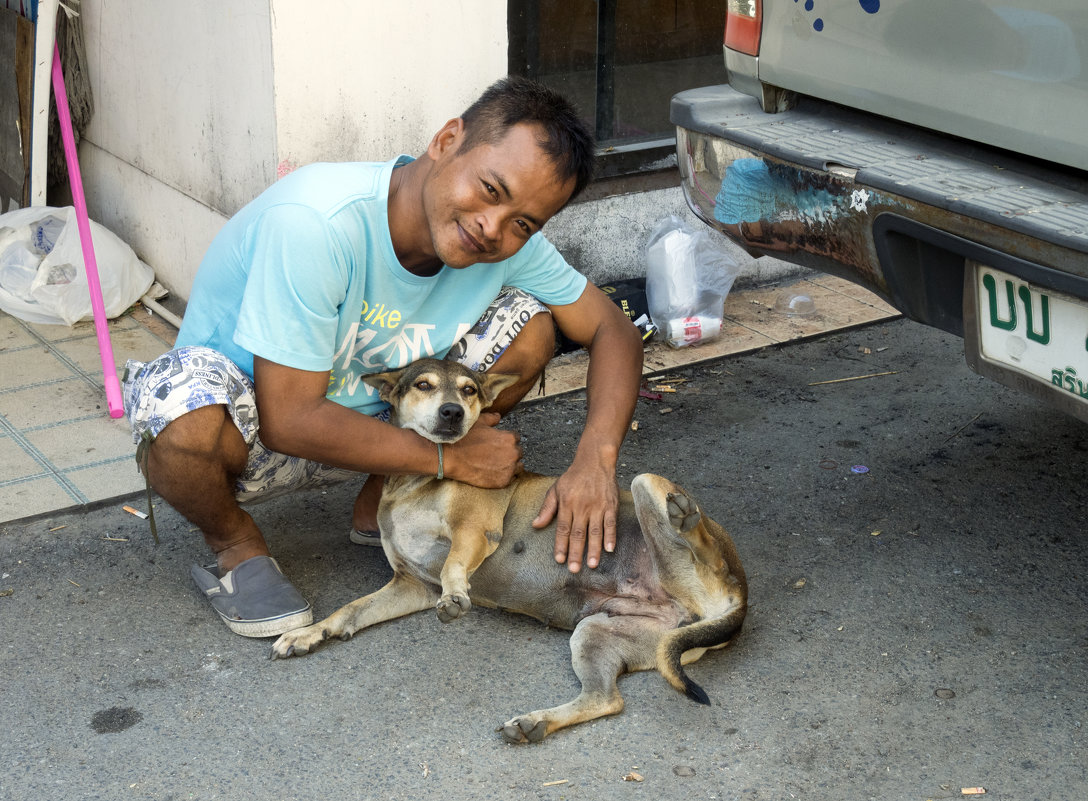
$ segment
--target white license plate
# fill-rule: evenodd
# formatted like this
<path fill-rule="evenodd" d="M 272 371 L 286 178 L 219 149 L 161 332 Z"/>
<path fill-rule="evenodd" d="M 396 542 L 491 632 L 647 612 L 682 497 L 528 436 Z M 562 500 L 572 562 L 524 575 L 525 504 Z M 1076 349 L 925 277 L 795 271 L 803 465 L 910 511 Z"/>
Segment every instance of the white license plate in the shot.
<path fill-rule="evenodd" d="M 976 264 L 974 277 L 979 351 L 985 359 L 1050 386 L 1051 390 L 1088 406 L 1088 303 L 1030 284 L 1019 278 L 984 265 Z"/>

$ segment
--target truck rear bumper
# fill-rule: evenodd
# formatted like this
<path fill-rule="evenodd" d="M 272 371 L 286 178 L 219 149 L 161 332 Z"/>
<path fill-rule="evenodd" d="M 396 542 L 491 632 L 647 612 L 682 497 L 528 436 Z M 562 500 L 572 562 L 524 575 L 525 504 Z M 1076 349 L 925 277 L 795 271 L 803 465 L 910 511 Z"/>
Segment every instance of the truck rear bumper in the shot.
<path fill-rule="evenodd" d="M 925 297 L 961 285 L 964 258 L 979 258 L 975 248 L 1052 269 L 1060 290 L 1088 298 L 1088 205 L 1084 178 L 999 156 L 989 151 L 816 101 L 803 100 L 794 110 L 766 115 L 754 99 L 723 85 L 687 91 L 673 97 L 671 115 L 677 131 L 678 159 L 687 201 L 696 214 L 758 255 L 768 254 L 845 277 L 879 294 L 912 318 L 962 335 L 959 299 Z M 908 244 L 928 228 L 945 246 L 964 250 L 960 259 L 945 259 L 919 275 L 903 265 L 912 257 L 903 248 L 941 249 L 932 243 Z M 900 219 L 921 225 L 904 234 Z M 881 215 L 892 215 L 878 226 Z"/>
<path fill-rule="evenodd" d="M 803 99 L 792 111 L 764 114 L 756 100 L 725 85 L 685 91 L 672 99 L 671 119 L 677 126 L 677 154 L 685 195 L 695 214 L 757 255 L 769 255 L 843 277 L 874 291 L 912 319 L 966 337 L 968 362 L 978 371 L 1024 390 L 1023 382 L 1001 365 L 991 366 L 978 353 L 976 265 L 987 265 L 1036 288 L 1088 303 L 1088 184 L 1081 173 L 1056 171 L 1053 167 L 817 101 Z M 1078 402 L 1075 413 L 1088 419 L 1088 404 Z M 1052 394 L 1044 386 L 1036 395 Z"/>

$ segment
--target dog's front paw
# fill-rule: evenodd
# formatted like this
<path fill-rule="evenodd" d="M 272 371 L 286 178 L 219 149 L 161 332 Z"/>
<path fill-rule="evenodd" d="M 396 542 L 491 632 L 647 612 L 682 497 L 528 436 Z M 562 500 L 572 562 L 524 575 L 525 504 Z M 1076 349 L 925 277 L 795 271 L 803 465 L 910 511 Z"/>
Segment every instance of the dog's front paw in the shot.
<path fill-rule="evenodd" d="M 295 655 L 304 655 L 328 638 L 328 631 L 319 624 L 299 628 L 285 633 L 279 637 L 273 645 L 269 657 L 270 659 L 285 658 Z"/>
<path fill-rule="evenodd" d="M 668 511 L 670 523 L 681 533 L 685 533 L 695 527 L 699 522 L 701 515 L 698 505 L 694 499 L 684 491 L 677 488 L 678 492 L 669 492 L 666 497 Z"/>
<path fill-rule="evenodd" d="M 524 715 L 512 719 L 506 723 L 499 729 L 505 741 L 512 744 L 537 743 L 542 741 L 547 734 L 547 721 L 529 715 Z"/>
<path fill-rule="evenodd" d="M 469 597 L 462 593 L 451 593 L 442 596 L 436 605 L 436 609 L 439 620 L 445 624 L 460 617 L 471 609 L 471 603 Z"/>

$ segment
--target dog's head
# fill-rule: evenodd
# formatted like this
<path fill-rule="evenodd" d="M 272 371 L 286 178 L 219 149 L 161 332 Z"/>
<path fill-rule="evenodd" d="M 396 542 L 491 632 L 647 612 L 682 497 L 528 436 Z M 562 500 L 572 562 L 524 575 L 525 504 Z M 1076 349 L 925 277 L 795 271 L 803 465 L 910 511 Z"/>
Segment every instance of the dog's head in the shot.
<path fill-rule="evenodd" d="M 400 370 L 365 376 L 363 381 L 378 390 L 380 398 L 392 406 L 393 422 L 403 428 L 410 428 L 433 442 L 448 443 L 457 441 L 474 425 L 479 416 L 503 390 L 517 382 L 519 375 L 480 373 L 455 362 L 432 359 L 421 359 Z"/>

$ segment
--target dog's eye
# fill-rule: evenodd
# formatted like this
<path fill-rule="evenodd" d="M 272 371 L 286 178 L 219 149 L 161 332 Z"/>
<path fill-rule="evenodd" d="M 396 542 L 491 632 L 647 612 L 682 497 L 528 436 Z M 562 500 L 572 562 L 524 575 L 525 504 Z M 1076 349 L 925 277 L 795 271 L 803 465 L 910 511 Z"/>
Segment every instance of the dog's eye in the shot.
<path fill-rule="evenodd" d="M 477 388 L 470 384 L 462 387 L 462 394 L 466 397 L 471 397 L 475 396 L 478 392 Z"/>
<path fill-rule="evenodd" d="M 415 388 L 423 392 L 429 391 L 432 387 L 431 383 L 425 380 L 421 380 L 415 383 Z"/>

